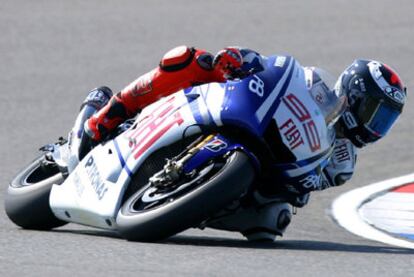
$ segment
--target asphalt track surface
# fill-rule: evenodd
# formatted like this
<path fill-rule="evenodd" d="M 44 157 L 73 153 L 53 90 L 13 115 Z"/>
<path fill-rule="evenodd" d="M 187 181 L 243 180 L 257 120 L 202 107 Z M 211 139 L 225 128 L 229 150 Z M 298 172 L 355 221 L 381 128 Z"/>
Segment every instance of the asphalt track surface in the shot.
<path fill-rule="evenodd" d="M 273 244 L 251 244 L 235 233 L 191 230 L 160 243 L 135 243 L 125 241 L 110 233 L 73 224 L 48 232 L 27 231 L 19 229 L 10 222 L 0 207 L 0 276 L 148 276 L 360 276 L 414 276 L 414 252 L 359 238 L 338 227 L 329 216 L 330 203 L 340 194 L 359 186 L 413 172 L 414 150 L 411 146 L 414 127 L 414 101 L 410 94 L 414 87 L 413 66 L 414 18 L 414 4 L 412 0 L 398 1 L 377 0 L 355 1 L 119 1 L 39 1 L 2 0 L 0 6 L 0 109 L 1 113 L 0 162 L 1 203 L 8 184 L 18 170 L 35 157 L 37 147 L 67 133 L 88 90 L 96 86 L 105 84 L 117 91 L 139 75 L 153 68 L 165 52 L 174 46 L 184 44 L 193 45 L 216 51 L 226 45 L 243 45 L 257 50 L 264 54 L 291 53 L 304 65 L 317 65 L 337 74 L 355 58 L 362 57 L 379 59 L 398 69 L 409 90 L 409 98 L 403 116 L 387 138 L 360 153 L 356 173 L 352 181 L 342 187 L 314 194 L 309 205 L 298 212 L 284 237 Z"/>

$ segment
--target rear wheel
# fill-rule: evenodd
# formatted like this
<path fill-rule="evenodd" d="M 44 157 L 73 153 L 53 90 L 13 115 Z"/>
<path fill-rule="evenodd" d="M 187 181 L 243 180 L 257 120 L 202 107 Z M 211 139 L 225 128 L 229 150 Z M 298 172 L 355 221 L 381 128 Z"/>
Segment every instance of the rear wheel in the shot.
<path fill-rule="evenodd" d="M 8 188 L 5 200 L 5 209 L 8 216 L 15 224 L 23 228 L 45 230 L 61 226 L 67 223 L 56 218 L 51 209 L 49 203 L 49 197 L 51 188 L 53 184 L 61 184 L 64 180 L 63 176 L 54 164 L 44 162 L 44 155 L 35 160 L 14 178 Z"/>
<path fill-rule="evenodd" d="M 197 226 L 203 221 L 207 219 L 233 201 L 241 197 L 248 189 L 254 178 L 254 169 L 246 155 L 241 152 L 235 152 L 222 161 L 216 161 L 203 167 L 190 179 L 166 188 L 157 188 L 149 183 L 128 198 L 120 209 L 117 218 L 117 222 L 121 235 L 129 240 L 152 241 L 163 239 L 189 228 Z"/>

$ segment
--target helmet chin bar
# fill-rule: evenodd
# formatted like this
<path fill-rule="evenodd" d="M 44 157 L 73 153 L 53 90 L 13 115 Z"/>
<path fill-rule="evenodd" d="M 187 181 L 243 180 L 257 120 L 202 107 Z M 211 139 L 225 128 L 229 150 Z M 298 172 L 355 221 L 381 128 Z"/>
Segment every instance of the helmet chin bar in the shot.
<path fill-rule="evenodd" d="M 381 139 L 381 136 L 376 135 L 369 130 L 365 125 L 359 125 L 356 123 L 355 127 L 351 128 L 347 127 L 349 126 L 349 121 L 347 125 L 345 117 L 343 114 L 339 122 L 342 130 L 343 135 L 352 142 L 352 144 L 358 148 L 361 148 L 378 140 Z M 348 113 L 352 115 L 349 111 Z"/>
<path fill-rule="evenodd" d="M 361 148 L 365 146 L 366 146 L 366 144 L 359 135 L 357 135 L 353 136 L 353 139 L 351 140 L 354 145 L 359 148 Z"/>
<path fill-rule="evenodd" d="M 343 135 L 352 142 L 353 145 L 359 148 L 361 148 L 365 146 L 366 144 L 365 142 L 358 133 L 357 131 L 359 128 L 359 126 L 354 128 L 348 128 L 343 117 L 342 117 L 340 121 L 343 131 Z"/>

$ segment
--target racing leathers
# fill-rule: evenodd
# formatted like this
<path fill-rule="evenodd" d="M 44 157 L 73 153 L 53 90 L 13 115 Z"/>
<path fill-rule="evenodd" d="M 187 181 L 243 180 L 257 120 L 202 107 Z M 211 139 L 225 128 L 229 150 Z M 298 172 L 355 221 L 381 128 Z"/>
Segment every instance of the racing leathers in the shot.
<path fill-rule="evenodd" d="M 125 120 L 134 116 L 143 108 L 161 98 L 188 87 L 213 82 L 224 82 L 229 79 L 242 77 L 253 72 L 254 69 L 261 70 L 263 69 L 258 63 L 255 68 L 248 66 L 254 62 L 242 64 L 243 54 L 249 59 L 248 53 L 244 50 L 233 47 L 229 47 L 219 51 L 215 57 L 211 54 L 204 50 L 183 46 L 179 46 L 166 53 L 162 59 L 158 67 L 147 73 L 141 76 L 131 83 L 120 92 L 112 97 L 108 104 L 90 118 L 85 125 L 85 132 L 95 141 L 100 141 L 112 130 Z"/>
<path fill-rule="evenodd" d="M 95 141 L 100 141 L 112 130 L 125 120 L 136 115 L 142 109 L 160 98 L 189 87 L 211 82 L 224 82 L 229 79 L 242 78 L 261 71 L 265 69 L 264 57 L 252 50 L 238 47 L 230 47 L 220 51 L 216 58 L 204 50 L 181 46 L 173 49 L 164 55 L 158 67 L 135 80 L 117 94 L 113 96 L 105 106 L 87 120 L 85 124 L 85 132 Z M 342 136 L 338 126 L 332 126 L 333 132 L 336 137 L 332 153 L 324 167 L 313 168 L 297 177 L 288 179 L 277 178 L 278 185 L 265 184 L 263 190 L 259 190 L 260 197 L 272 197 L 273 191 L 267 189 L 271 187 L 279 187 L 275 194 L 286 195 L 285 200 L 298 207 L 305 206 L 309 198 L 309 192 L 343 184 L 351 178 L 356 160 L 356 149 L 349 140 Z M 310 74 L 305 74 L 308 91 L 312 94 L 314 87 L 320 89 L 320 83 L 324 81 L 313 68 L 304 68 Z M 216 66 L 223 50 L 230 62 L 221 67 Z M 225 68 L 230 63 L 230 71 Z M 327 88 L 326 93 L 331 92 Z"/>
<path fill-rule="evenodd" d="M 319 181 L 317 186 L 314 187 L 315 190 L 322 190 L 330 187 L 342 185 L 352 177 L 356 161 L 357 153 L 357 148 L 352 143 L 352 142 L 343 135 L 340 124 L 334 124 L 330 127 L 334 129 L 335 137 L 333 150 L 327 165 L 322 169 L 320 181 Z M 329 74 L 319 68 L 311 67 L 305 67 L 305 72 L 307 87 L 312 96 L 319 105 L 321 109 L 325 109 L 326 103 L 324 101 L 331 93 L 333 95 L 332 82 L 329 78 Z M 334 103 L 335 107 L 331 114 L 336 112 L 335 116 L 338 117 L 343 111 L 345 107 L 345 103 Z M 332 119 L 329 119 L 334 121 L 338 118 Z"/>

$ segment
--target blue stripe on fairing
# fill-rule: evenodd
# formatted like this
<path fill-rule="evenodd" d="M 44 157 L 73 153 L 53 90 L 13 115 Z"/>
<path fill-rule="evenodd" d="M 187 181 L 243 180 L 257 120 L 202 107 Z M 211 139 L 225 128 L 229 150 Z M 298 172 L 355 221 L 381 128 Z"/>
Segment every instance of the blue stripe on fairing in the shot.
<path fill-rule="evenodd" d="M 187 100 L 188 103 L 193 116 L 197 124 L 203 125 L 207 125 L 211 124 L 215 127 L 216 125 L 210 112 L 210 111 L 205 103 L 206 103 L 206 99 L 201 91 L 200 87 L 191 87 L 184 90 Z M 187 94 L 191 94 L 193 92 L 203 99 L 203 101 L 206 106 L 207 114 L 206 114 L 209 118 L 208 117 L 208 122 L 205 122 L 205 120 L 199 108 L 199 104 L 198 101 L 193 101 L 198 98 L 192 99 L 191 97 L 187 96 Z M 207 91 L 208 91 L 210 84 L 206 84 L 207 86 Z"/>
<path fill-rule="evenodd" d="M 293 62 L 292 67 L 289 72 L 284 84 L 283 85 L 273 104 L 269 110 L 266 114 L 261 123 L 265 122 L 269 122 L 270 121 L 269 117 L 273 117 L 280 104 L 283 97 L 286 93 L 287 89 L 289 85 L 294 71 L 296 67 L 296 61 L 291 57 L 287 57 L 290 59 L 286 61 L 285 62 L 288 68 L 291 61 Z M 262 129 L 262 133 L 267 126 L 268 125 L 265 125 L 261 126 L 263 130 Z M 279 84 L 277 83 L 276 83 L 274 88 Z M 283 77 L 284 76 L 280 77 L 283 78 Z"/>
<path fill-rule="evenodd" d="M 118 144 L 115 138 L 114 142 L 115 148 L 117 152 L 118 157 L 121 164 L 122 168 L 126 170 L 127 173 L 131 178 L 132 176 L 133 175 L 131 170 L 130 170 L 126 164 L 126 163 L 122 155 Z"/>
<path fill-rule="evenodd" d="M 209 117 L 209 124 L 213 125 L 214 127 L 218 127 L 217 126 L 212 115 L 208 106 L 207 103 L 206 95 L 205 94 L 209 93 L 210 86 L 210 82 L 209 84 L 208 82 L 206 92 L 204 93 L 201 92 L 201 88 L 200 87 L 200 92 L 201 96 L 203 99 L 205 106 L 206 104 L 207 110 L 207 114 Z M 219 85 L 223 86 L 225 85 L 221 84 Z"/>
<path fill-rule="evenodd" d="M 397 235 L 401 237 L 409 239 L 414 241 L 414 234 L 409 234 L 399 233 L 394 234 Z"/>
<path fill-rule="evenodd" d="M 201 93 L 193 91 L 196 89 L 192 87 L 190 87 L 184 90 L 184 94 L 186 95 L 186 98 L 193 116 L 197 124 L 204 124 L 204 121 L 200 113 L 199 107 L 197 102 L 194 102 L 195 98 L 191 97 L 192 96 L 187 96 L 187 94 L 191 94 L 193 93 L 199 95 L 198 97 L 202 96 L 201 95 Z"/>

